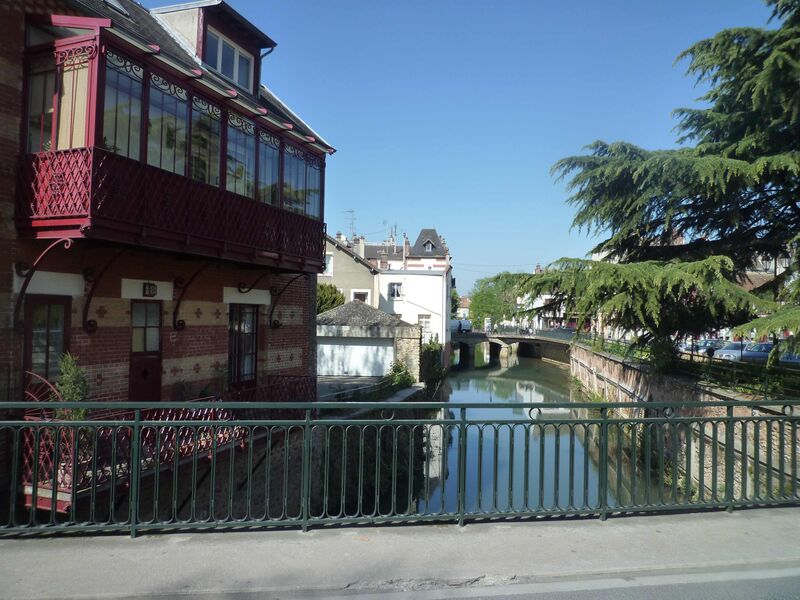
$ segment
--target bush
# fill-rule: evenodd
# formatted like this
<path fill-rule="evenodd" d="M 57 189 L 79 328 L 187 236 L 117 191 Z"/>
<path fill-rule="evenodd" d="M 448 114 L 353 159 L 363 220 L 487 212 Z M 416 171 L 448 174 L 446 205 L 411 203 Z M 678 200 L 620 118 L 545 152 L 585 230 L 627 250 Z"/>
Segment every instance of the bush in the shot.
<path fill-rule="evenodd" d="M 405 388 L 411 386 L 415 381 L 414 377 L 409 372 L 406 366 L 400 362 L 393 362 L 387 377 L 391 380 L 393 385 L 399 388 Z"/>
<path fill-rule="evenodd" d="M 88 400 L 89 390 L 89 383 L 85 370 L 78 366 L 76 358 L 69 353 L 65 353 L 59 360 L 59 375 L 54 386 L 61 397 L 52 399 L 65 402 L 82 402 Z M 84 408 L 77 409 L 56 409 L 55 414 L 56 419 L 69 420 L 84 420 L 88 411 Z"/>

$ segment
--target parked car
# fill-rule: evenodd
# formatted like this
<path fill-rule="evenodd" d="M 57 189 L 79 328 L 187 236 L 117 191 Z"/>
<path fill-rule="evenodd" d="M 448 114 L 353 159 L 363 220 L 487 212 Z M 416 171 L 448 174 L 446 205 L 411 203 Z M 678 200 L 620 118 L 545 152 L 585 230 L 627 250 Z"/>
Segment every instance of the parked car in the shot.
<path fill-rule="evenodd" d="M 744 343 L 745 342 L 738 341 L 734 342 L 728 342 L 721 348 L 715 351 L 714 358 L 731 361 L 740 361 L 742 356 Z"/>
<path fill-rule="evenodd" d="M 742 353 L 741 360 L 747 362 L 766 363 L 770 352 L 773 347 L 773 343 L 769 342 L 755 342 L 746 345 Z"/>
<path fill-rule="evenodd" d="M 781 364 L 794 368 L 800 367 L 800 354 L 796 353 L 786 352 L 781 355 L 779 360 Z"/>
<path fill-rule="evenodd" d="M 717 350 L 723 347 L 727 343 L 723 340 L 715 339 L 700 339 L 698 340 L 688 340 L 679 346 L 680 352 L 699 354 L 708 354 L 710 349 L 712 354 Z"/>

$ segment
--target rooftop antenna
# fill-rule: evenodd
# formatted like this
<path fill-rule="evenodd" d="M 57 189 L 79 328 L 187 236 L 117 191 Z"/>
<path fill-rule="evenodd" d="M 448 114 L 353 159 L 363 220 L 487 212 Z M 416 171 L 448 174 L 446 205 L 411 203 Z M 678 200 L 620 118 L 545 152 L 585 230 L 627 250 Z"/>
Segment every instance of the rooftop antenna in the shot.
<path fill-rule="evenodd" d="M 343 211 L 343 212 L 350 215 L 349 217 L 349 221 L 350 239 L 352 240 L 355 236 L 355 211 L 351 209 Z"/>

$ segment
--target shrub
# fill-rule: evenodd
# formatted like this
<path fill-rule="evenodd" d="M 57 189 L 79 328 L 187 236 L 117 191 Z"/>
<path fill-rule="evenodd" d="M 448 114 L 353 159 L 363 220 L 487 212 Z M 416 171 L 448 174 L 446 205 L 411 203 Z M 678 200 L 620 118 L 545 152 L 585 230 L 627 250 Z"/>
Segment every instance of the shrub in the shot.
<path fill-rule="evenodd" d="M 392 382 L 393 385 L 400 388 L 405 388 L 411 386 L 415 381 L 414 377 L 409 372 L 407 368 L 403 363 L 395 361 L 392 364 L 389 372 L 387 376 Z"/>
<path fill-rule="evenodd" d="M 71 353 L 65 353 L 59 360 L 59 375 L 54 386 L 61 397 L 52 399 L 66 402 L 81 402 L 87 400 L 89 393 L 89 383 L 85 370 L 78 366 L 76 359 Z M 84 408 L 76 409 L 58 409 L 54 412 L 56 418 L 64 420 L 84 420 L 88 411 Z"/>

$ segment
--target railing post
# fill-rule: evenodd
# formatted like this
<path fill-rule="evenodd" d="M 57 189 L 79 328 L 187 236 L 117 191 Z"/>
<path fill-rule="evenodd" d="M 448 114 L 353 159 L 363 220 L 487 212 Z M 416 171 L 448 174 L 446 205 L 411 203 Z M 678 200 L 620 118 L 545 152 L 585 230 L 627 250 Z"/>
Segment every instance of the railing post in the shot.
<path fill-rule="evenodd" d="M 458 514 L 459 518 L 458 522 L 459 526 L 464 526 L 464 519 L 466 499 L 466 442 L 467 438 L 466 425 L 466 409 L 461 407 L 460 412 L 459 436 L 458 465 Z"/>
<path fill-rule="evenodd" d="M 310 476 L 311 452 L 312 448 L 311 439 L 311 409 L 305 409 L 305 418 L 303 448 L 302 481 L 301 499 L 302 507 L 302 528 L 303 532 L 307 532 L 310 509 Z M 286 489 L 283 493 L 286 494 Z"/>
<path fill-rule="evenodd" d="M 141 410 L 137 408 L 134 412 L 134 425 L 132 435 L 132 442 L 130 466 L 129 522 L 131 539 L 136 537 L 136 529 L 138 517 L 139 499 L 139 472 L 140 468 L 139 459 L 140 433 Z"/>
<path fill-rule="evenodd" d="M 735 441 L 734 408 L 732 404 L 726 408 L 727 414 L 725 438 L 725 501 L 727 506 L 726 510 L 730 513 L 733 509 L 734 487 L 734 472 L 735 462 L 734 447 Z"/>
<path fill-rule="evenodd" d="M 600 411 L 602 421 L 600 427 L 600 446 L 599 469 L 599 491 L 600 513 L 600 519 L 604 522 L 607 518 L 607 514 L 608 504 L 607 500 L 608 480 L 608 408 L 601 408 Z"/>

